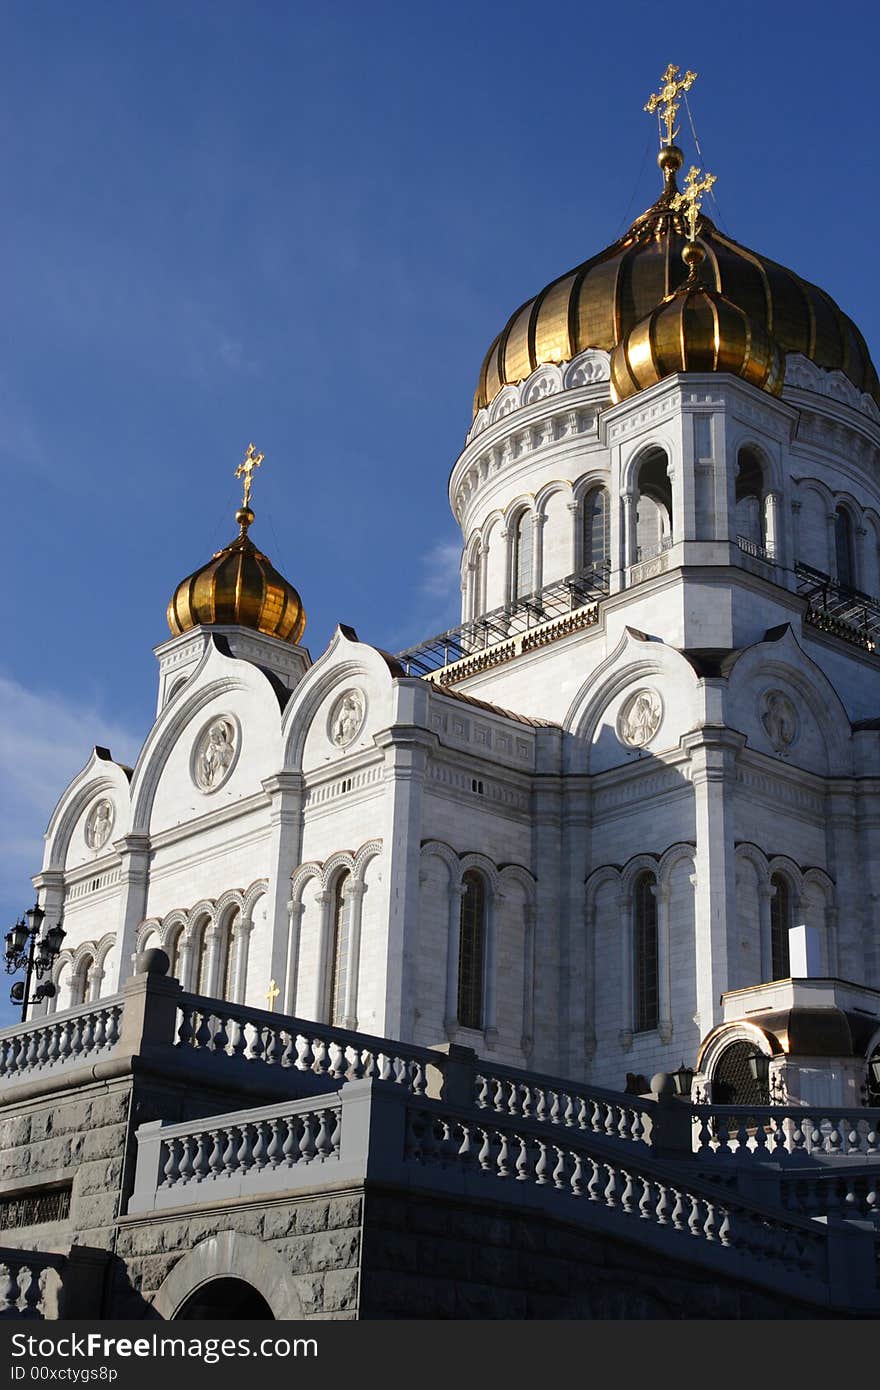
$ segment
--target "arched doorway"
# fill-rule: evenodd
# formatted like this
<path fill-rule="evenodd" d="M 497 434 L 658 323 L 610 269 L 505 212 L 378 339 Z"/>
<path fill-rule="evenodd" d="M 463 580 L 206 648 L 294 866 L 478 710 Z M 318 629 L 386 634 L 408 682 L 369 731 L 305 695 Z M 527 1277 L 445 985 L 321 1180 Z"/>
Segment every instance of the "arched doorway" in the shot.
<path fill-rule="evenodd" d="M 231 1276 L 211 1280 L 199 1287 L 189 1296 L 175 1315 L 174 1320 L 246 1320 L 275 1320 L 267 1301 L 254 1287 L 243 1280 Z"/>
<path fill-rule="evenodd" d="M 712 1096 L 715 1103 L 721 1105 L 746 1105 L 765 1106 L 768 1102 L 761 1085 L 752 1075 L 749 1060 L 756 1052 L 755 1045 L 745 1041 L 737 1041 L 728 1046 L 721 1054 L 712 1075 Z"/>

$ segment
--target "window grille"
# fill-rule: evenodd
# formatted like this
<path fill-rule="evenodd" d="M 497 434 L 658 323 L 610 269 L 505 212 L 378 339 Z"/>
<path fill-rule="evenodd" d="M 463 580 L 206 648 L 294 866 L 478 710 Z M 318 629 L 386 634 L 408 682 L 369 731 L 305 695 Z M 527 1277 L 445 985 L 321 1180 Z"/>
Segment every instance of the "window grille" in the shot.
<path fill-rule="evenodd" d="M 583 509 L 583 567 L 600 570 L 605 566 L 610 554 L 610 512 L 608 494 L 604 488 L 599 487 L 589 490 L 584 500 Z"/>
<path fill-rule="evenodd" d="M 24 1195 L 0 1198 L 0 1229 L 6 1230 L 68 1219 L 70 1210 L 71 1186 Z"/>

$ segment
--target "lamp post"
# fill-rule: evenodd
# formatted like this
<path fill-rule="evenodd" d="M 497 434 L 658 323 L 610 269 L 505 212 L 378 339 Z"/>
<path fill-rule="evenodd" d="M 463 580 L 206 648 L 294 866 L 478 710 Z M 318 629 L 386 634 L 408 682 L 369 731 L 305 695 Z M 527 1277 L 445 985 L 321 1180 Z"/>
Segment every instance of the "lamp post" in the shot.
<path fill-rule="evenodd" d="M 37 902 L 5 935 L 5 966 L 7 974 L 15 974 L 23 968 L 26 970 L 25 979 L 14 982 L 10 992 L 12 1002 L 21 1006 L 21 1020 L 26 1021 L 28 1006 L 55 996 L 56 988 L 50 979 L 41 983 L 43 975 L 50 971 L 60 950 L 65 933 L 59 923 L 40 936 L 45 914 Z M 31 986 L 34 976 L 38 982 L 31 998 Z"/>
<path fill-rule="evenodd" d="M 682 1059 L 679 1069 L 671 1074 L 677 1096 L 690 1100 L 695 1068 L 686 1066 Z"/>

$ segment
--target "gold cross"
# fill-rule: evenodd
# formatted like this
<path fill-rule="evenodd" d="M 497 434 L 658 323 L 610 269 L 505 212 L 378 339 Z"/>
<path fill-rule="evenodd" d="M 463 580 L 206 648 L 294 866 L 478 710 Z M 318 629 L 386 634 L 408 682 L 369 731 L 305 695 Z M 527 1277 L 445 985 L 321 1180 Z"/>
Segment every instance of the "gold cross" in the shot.
<path fill-rule="evenodd" d="M 652 94 L 643 110 L 653 114 L 660 107 L 660 119 L 666 123 L 666 144 L 672 145 L 677 131 L 674 127 L 675 119 L 679 106 L 675 99 L 679 94 L 690 89 L 698 74 L 688 69 L 683 78 L 678 78 L 679 69 L 676 65 L 670 64 L 661 78 L 661 87 L 658 93 Z"/>
<path fill-rule="evenodd" d="M 260 466 L 264 458 L 264 453 L 256 453 L 254 443 L 249 443 L 244 460 L 238 466 L 234 473 L 237 478 L 244 476 L 245 480 L 244 487 L 243 507 L 248 508 L 252 482 L 252 475 L 254 470 Z"/>
<path fill-rule="evenodd" d="M 280 990 L 274 979 L 272 979 L 265 997 L 268 1003 L 269 1011 L 274 1011 L 275 1000 L 280 996 Z"/>
<path fill-rule="evenodd" d="M 708 173 L 700 180 L 700 169 L 692 165 L 686 178 L 684 191 L 676 194 L 671 201 L 670 206 L 675 212 L 685 208 L 684 216 L 688 229 L 688 239 L 692 244 L 696 239 L 697 224 L 702 201 L 700 195 L 711 190 L 716 180 L 716 176 Z"/>

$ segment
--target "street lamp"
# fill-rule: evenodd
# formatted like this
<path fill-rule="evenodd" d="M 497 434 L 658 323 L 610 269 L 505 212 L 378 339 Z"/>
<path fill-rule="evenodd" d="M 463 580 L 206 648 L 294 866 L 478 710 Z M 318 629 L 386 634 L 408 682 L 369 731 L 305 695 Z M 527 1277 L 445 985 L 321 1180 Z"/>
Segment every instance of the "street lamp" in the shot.
<path fill-rule="evenodd" d="M 691 1095 L 694 1073 L 694 1068 L 686 1066 L 682 1060 L 679 1068 L 671 1074 L 675 1089 L 677 1095 L 689 1099 Z"/>
<path fill-rule="evenodd" d="M 12 1002 L 21 1006 L 21 1020 L 26 1021 L 28 1007 L 55 996 L 56 988 L 51 979 L 37 984 L 30 998 L 31 984 L 34 975 L 38 982 L 50 971 L 60 950 L 65 934 L 59 922 L 40 936 L 45 914 L 37 902 L 5 935 L 5 966 L 7 974 L 14 974 L 25 968 L 25 979 L 14 982 L 10 992 Z"/>
<path fill-rule="evenodd" d="M 755 1052 L 748 1057 L 749 1069 L 752 1077 L 758 1084 L 761 1091 L 762 1103 L 769 1104 L 769 1083 L 770 1059 L 765 1053 Z"/>

